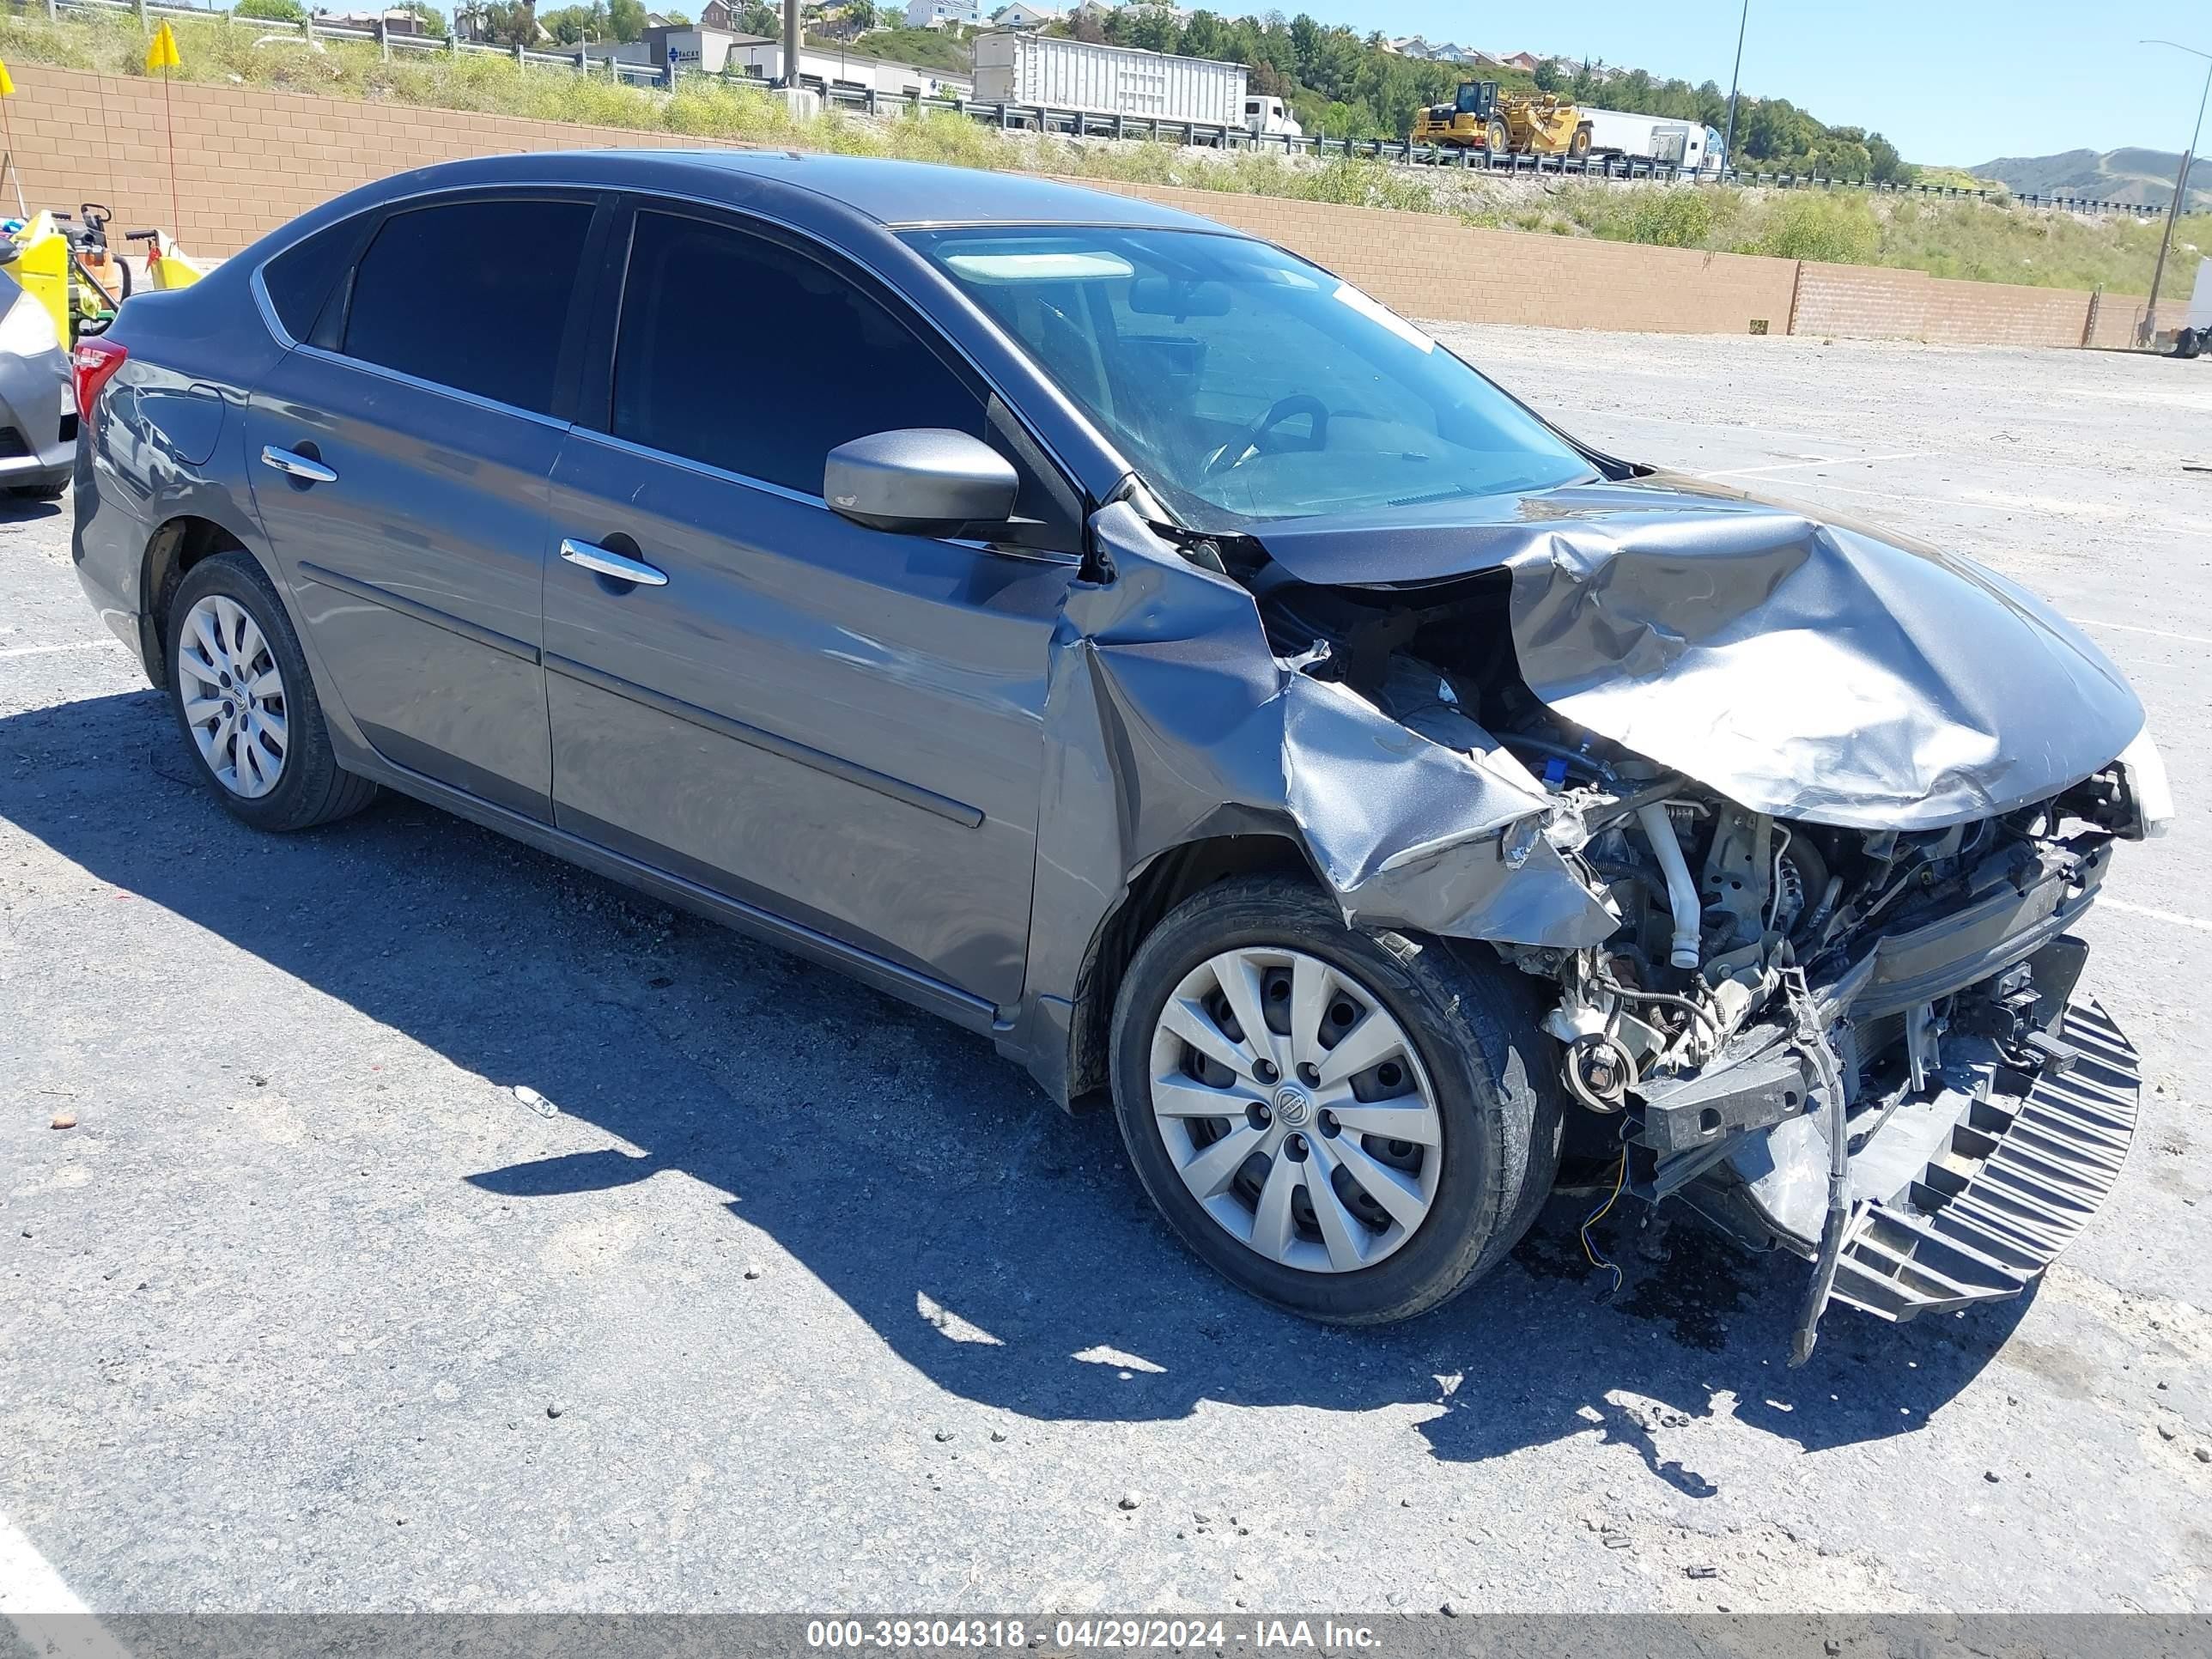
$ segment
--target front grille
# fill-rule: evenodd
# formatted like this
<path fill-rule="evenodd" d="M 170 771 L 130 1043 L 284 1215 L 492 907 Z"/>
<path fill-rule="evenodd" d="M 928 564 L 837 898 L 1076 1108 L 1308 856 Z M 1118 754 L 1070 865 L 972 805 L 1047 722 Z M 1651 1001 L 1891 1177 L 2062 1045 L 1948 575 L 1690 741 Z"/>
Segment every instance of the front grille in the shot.
<path fill-rule="evenodd" d="M 1898 1206 L 1874 1203 L 1853 1223 L 1834 1284 L 1834 1299 L 1893 1322 L 2019 1294 L 2081 1231 L 2112 1189 L 2135 1133 L 2140 1081 L 2133 1047 L 2094 1001 L 2082 998 L 2069 1010 L 2058 1033 L 2081 1056 L 2070 1070 L 2039 1075 L 2023 1098 L 1992 1095 L 1978 1102 Z"/>
<path fill-rule="evenodd" d="M 0 459 L 13 459 L 30 456 L 33 453 L 22 433 L 13 426 L 0 427 Z"/>

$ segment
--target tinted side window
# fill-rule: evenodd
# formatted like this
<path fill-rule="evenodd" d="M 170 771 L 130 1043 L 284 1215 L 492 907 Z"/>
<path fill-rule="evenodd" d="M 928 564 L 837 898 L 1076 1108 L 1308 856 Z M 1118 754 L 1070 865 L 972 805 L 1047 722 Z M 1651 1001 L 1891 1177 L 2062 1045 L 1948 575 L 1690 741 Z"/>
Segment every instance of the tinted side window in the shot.
<path fill-rule="evenodd" d="M 614 366 L 612 431 L 622 438 L 812 495 L 821 494 L 826 454 L 839 444 L 869 434 L 917 427 L 947 428 L 988 438 L 985 405 L 910 328 L 878 301 L 825 265 L 764 239 L 678 216 L 641 211 L 636 220 Z"/>
<path fill-rule="evenodd" d="M 529 199 L 458 203 L 410 210 L 388 219 L 364 254 L 356 276 L 343 347 L 345 355 L 541 414 L 550 412 L 562 343 L 592 208 L 583 203 Z"/>
<path fill-rule="evenodd" d="M 323 305 L 358 242 L 363 228 L 359 216 L 325 228 L 276 256 L 263 267 L 262 276 L 266 292 L 286 331 L 295 340 L 306 340 Z"/>

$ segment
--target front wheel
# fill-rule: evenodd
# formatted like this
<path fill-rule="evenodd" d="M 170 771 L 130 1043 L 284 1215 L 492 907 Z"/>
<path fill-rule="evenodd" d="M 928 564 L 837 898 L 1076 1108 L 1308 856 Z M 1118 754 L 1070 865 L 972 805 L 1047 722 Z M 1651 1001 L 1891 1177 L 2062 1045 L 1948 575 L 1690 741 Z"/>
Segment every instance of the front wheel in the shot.
<path fill-rule="evenodd" d="M 1189 898 L 1160 923 L 1136 954 L 1116 1000 L 1112 1040 L 1114 1097 L 1121 1134 L 1140 1180 L 1172 1227 L 1200 1256 L 1247 1292 L 1304 1316 L 1331 1322 L 1370 1325 L 1413 1316 L 1446 1301 L 1498 1261 L 1532 1222 L 1556 1174 L 1562 1116 L 1532 1000 L 1505 969 L 1471 964 L 1440 942 L 1354 929 L 1315 890 L 1272 878 L 1227 882 Z"/>

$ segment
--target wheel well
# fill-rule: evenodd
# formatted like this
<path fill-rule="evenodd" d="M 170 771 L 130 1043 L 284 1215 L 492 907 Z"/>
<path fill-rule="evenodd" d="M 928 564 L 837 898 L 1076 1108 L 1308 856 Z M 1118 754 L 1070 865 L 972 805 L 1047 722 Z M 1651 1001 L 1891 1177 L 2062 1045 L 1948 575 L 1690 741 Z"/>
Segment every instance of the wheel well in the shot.
<path fill-rule="evenodd" d="M 1318 886 L 1298 843 L 1285 835 L 1256 834 L 1205 839 L 1176 847 L 1156 856 L 1133 878 L 1122 900 L 1099 927 L 1078 979 L 1070 1029 L 1067 1098 L 1073 1104 L 1108 1085 L 1113 1008 L 1124 975 L 1139 945 L 1160 920 L 1190 896 L 1224 879 L 1251 874 L 1279 874 Z"/>
<path fill-rule="evenodd" d="M 227 530 L 211 520 L 190 516 L 173 519 L 163 524 L 149 542 L 142 568 L 141 607 L 143 653 L 149 672 L 157 686 L 165 683 L 168 611 L 177 587 L 188 570 L 205 558 L 217 553 L 242 549 L 242 544 Z"/>

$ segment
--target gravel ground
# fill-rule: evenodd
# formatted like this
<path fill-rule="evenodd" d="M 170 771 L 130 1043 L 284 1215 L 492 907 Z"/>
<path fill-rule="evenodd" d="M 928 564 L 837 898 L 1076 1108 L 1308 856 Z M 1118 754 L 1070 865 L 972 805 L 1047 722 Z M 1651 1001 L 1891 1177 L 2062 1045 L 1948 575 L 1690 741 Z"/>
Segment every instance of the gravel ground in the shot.
<path fill-rule="evenodd" d="M 1783 1365 L 1802 1267 L 1743 1258 L 1686 1228 L 1652 1261 L 1628 1228 L 1601 1228 L 1629 1283 L 1603 1301 L 1563 1199 L 1508 1266 L 1438 1316 L 1383 1334 L 1322 1331 L 1259 1309 L 1216 1282 L 1153 1219 L 1104 1117 L 1065 1118 L 984 1043 L 807 966 L 403 800 L 319 834 L 264 839 L 231 823 L 193 782 L 162 704 L 77 594 L 63 509 L 9 507 L 0 543 L 0 1518 L 97 1610 L 1081 1608 L 2212 1610 L 2212 1261 L 2205 1251 L 2212 1068 L 2197 974 L 2212 966 L 2210 692 L 2212 466 L 2212 368 L 2123 356 L 1449 328 L 1452 343 L 1598 443 L 1908 527 L 1988 560 L 2081 617 L 2136 679 L 2170 761 L 2185 822 L 2169 840 L 2126 852 L 2090 928 L 2092 984 L 2143 1051 L 2143 1128 L 2114 1200 L 2030 1300 L 1898 1329 L 1840 1310 L 1806 1370 Z"/>

